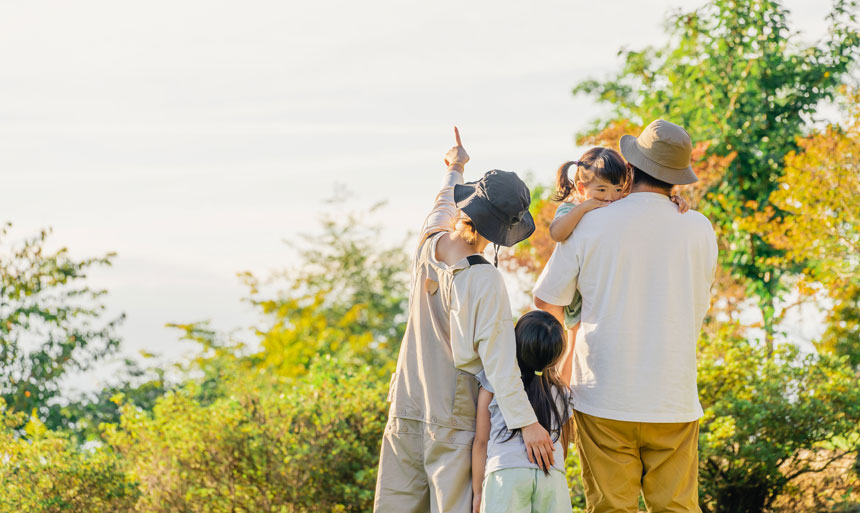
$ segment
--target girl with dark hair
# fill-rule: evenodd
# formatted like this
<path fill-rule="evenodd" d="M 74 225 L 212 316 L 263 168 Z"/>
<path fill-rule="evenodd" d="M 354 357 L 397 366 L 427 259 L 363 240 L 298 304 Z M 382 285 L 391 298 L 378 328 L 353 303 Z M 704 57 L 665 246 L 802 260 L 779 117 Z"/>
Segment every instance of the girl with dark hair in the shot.
<path fill-rule="evenodd" d="M 630 193 L 634 180 L 634 170 L 616 150 L 603 147 L 594 147 L 584 153 L 579 160 L 566 162 L 557 171 L 556 192 L 552 199 L 561 202 L 557 209 L 549 230 L 551 238 L 557 242 L 565 241 L 570 237 L 585 214 L 591 211 L 608 205 Z M 564 308 L 564 325 L 569 331 L 570 350 L 572 350 L 580 318 L 582 303 L 582 296 L 577 291 L 570 305 Z M 670 199 L 677 204 L 681 214 L 690 209 L 683 197 L 671 194 Z M 573 179 L 569 178 L 570 168 L 575 169 Z"/>
<path fill-rule="evenodd" d="M 571 512 L 571 507 L 564 466 L 569 438 L 568 421 L 572 415 L 569 386 L 572 352 L 568 352 L 567 360 L 562 362 L 565 352 L 565 340 L 563 326 L 551 315 L 537 309 L 522 316 L 515 327 L 517 361 L 526 393 L 540 424 L 549 432 L 554 444 L 554 464 L 548 469 L 543 469 L 526 458 L 520 429 L 508 429 L 497 402 L 494 391 L 483 372 L 476 375 L 481 387 L 479 391 L 476 419 L 476 431 L 472 449 L 473 513 L 524 512 L 540 511 L 550 513 Z"/>

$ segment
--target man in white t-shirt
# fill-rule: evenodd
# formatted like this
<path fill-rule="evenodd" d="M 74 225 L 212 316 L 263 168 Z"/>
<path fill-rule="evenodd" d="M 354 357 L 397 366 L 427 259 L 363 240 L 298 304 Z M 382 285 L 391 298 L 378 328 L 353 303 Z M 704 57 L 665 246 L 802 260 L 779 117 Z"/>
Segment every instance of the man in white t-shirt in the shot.
<path fill-rule="evenodd" d="M 585 216 L 567 241 L 559 243 L 534 288 L 535 304 L 559 318 L 578 288 L 583 298 L 581 325 L 576 339 L 572 386 L 576 425 L 576 438 L 589 512 L 636 511 L 640 490 L 650 511 L 699 512 L 697 486 L 698 420 L 703 414 L 698 398 L 696 378 L 696 341 L 710 302 L 710 290 L 717 263 L 717 242 L 710 221 L 695 210 L 681 215 L 668 197 L 673 185 L 698 181 L 690 165 L 691 138 L 681 126 L 659 119 L 648 126 L 637 139 L 628 135 L 619 141 L 622 153 L 634 170 L 634 184 L 630 195 Z"/>

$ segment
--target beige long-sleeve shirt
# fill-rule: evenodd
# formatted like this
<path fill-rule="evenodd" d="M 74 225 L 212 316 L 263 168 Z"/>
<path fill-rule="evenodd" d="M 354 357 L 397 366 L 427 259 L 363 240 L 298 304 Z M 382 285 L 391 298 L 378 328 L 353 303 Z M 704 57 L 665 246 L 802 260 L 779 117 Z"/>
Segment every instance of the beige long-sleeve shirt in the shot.
<path fill-rule="evenodd" d="M 524 390 L 517 363 L 513 321 L 507 292 L 501 273 L 491 265 L 480 264 L 470 266 L 466 258 L 451 266 L 435 258 L 436 243 L 444 233 L 453 230 L 457 212 L 453 196 L 453 186 L 464 181 L 460 173 L 450 171 L 446 175 L 432 210 L 424 222 L 414 260 L 407 326 L 401 346 L 396 371 L 392 377 L 389 398 L 391 402 L 390 415 L 460 429 L 474 430 L 478 383 L 473 375 L 483 370 L 496 392 L 496 398 L 508 428 L 515 429 L 536 422 L 536 417 Z"/>

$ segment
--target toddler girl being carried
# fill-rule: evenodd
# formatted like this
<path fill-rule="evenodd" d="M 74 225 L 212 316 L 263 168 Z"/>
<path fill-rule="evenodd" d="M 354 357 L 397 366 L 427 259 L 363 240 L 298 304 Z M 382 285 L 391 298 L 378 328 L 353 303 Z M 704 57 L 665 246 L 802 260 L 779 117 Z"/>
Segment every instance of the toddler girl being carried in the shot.
<path fill-rule="evenodd" d="M 561 201 L 549 229 L 552 240 L 560 243 L 570 237 L 585 214 L 595 209 L 606 206 L 630 193 L 633 180 L 632 167 L 627 164 L 619 153 L 611 148 L 595 147 L 585 152 L 579 160 L 566 162 L 557 170 L 556 192 L 552 200 Z M 582 298 L 577 290 L 571 303 L 564 308 L 564 323 L 569 332 L 569 344 L 568 351 L 572 350 L 581 314 Z M 679 211 L 683 213 L 689 210 L 687 203 L 681 196 L 673 195 L 669 198 L 678 205 Z M 573 179 L 568 178 L 571 166 L 575 169 Z"/>

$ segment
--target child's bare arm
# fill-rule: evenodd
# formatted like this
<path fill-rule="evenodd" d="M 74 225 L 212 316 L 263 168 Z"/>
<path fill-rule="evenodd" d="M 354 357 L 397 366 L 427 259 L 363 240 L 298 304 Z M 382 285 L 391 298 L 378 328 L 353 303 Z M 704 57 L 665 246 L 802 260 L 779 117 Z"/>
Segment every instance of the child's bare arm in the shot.
<path fill-rule="evenodd" d="M 494 394 L 484 388 L 480 388 L 478 398 L 476 420 L 476 428 L 474 440 L 472 446 L 472 478 L 473 500 L 473 513 L 477 513 L 480 509 L 480 504 L 482 492 L 482 484 L 486 465 L 488 440 L 490 435 L 490 418 L 489 405 Z"/>
<path fill-rule="evenodd" d="M 592 210 L 608 205 L 610 202 L 606 201 L 602 201 L 595 198 L 590 198 L 573 207 L 572 210 L 553 220 L 550 226 L 550 235 L 553 241 L 562 242 L 568 238 L 586 213 Z"/>
<path fill-rule="evenodd" d="M 572 375 L 572 366 L 576 336 L 581 323 L 577 323 L 575 326 L 567 330 L 568 342 L 566 345 L 566 353 L 559 368 L 559 373 L 563 383 L 570 386 Z"/>

